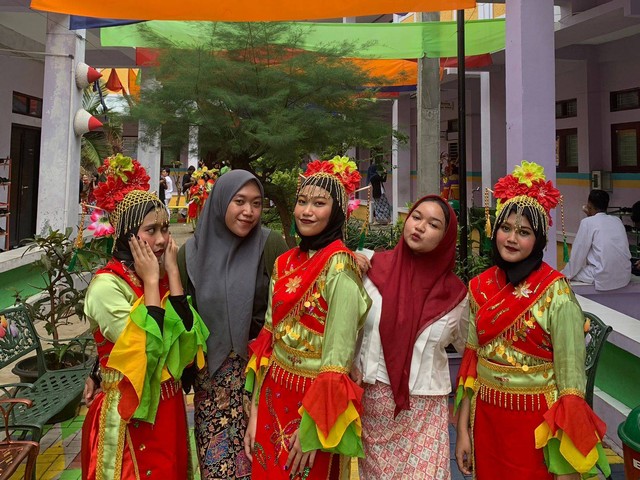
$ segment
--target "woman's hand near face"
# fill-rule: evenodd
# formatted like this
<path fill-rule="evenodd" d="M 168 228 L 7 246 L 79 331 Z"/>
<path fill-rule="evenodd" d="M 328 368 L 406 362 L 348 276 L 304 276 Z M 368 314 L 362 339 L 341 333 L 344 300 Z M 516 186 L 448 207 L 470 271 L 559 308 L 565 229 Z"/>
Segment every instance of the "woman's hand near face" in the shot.
<path fill-rule="evenodd" d="M 169 274 L 176 272 L 178 272 L 178 265 L 177 260 L 178 246 L 173 237 L 169 236 L 169 240 L 163 256 L 163 260 L 164 270 Z"/>
<path fill-rule="evenodd" d="M 129 241 L 129 244 L 134 261 L 135 272 L 139 276 L 143 283 L 144 291 L 144 304 L 147 306 L 161 306 L 161 300 L 159 291 L 160 267 L 158 260 L 151 248 L 147 243 L 139 240 L 136 236 L 132 236 Z"/>
<path fill-rule="evenodd" d="M 145 242 L 132 235 L 129 241 L 129 244 L 134 262 L 135 272 L 145 284 L 150 283 L 159 283 L 160 267 L 157 258 L 149 245 Z"/>
<path fill-rule="evenodd" d="M 183 295 L 184 291 L 177 262 L 178 246 L 174 239 L 170 236 L 163 258 L 163 263 L 164 269 L 168 277 L 169 285 L 169 289 L 172 295 L 176 296 Z"/>

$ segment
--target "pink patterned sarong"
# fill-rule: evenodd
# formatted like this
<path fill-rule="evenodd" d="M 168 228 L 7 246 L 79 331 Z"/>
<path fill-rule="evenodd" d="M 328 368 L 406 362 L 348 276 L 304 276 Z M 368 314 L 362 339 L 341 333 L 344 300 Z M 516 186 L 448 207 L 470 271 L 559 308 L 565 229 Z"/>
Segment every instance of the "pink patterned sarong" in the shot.
<path fill-rule="evenodd" d="M 449 410 L 447 396 L 410 396 L 411 411 L 402 411 L 394 420 L 393 415 L 395 406 L 391 386 L 377 382 L 373 385 L 366 384 L 362 403 L 364 411 L 362 418 L 365 459 L 359 459 L 359 471 L 361 480 L 391 480 L 424 479 L 449 480 L 451 476 L 450 469 L 450 449 L 448 427 Z"/>

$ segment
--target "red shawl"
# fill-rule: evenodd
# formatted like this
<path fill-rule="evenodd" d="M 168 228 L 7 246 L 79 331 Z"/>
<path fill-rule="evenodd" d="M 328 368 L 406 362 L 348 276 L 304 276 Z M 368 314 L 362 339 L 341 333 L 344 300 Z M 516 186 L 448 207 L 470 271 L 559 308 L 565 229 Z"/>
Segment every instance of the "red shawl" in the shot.
<path fill-rule="evenodd" d="M 514 287 L 507 279 L 503 270 L 496 266 L 489 269 L 471 280 L 469 288 L 471 296 L 478 306 L 476 317 L 476 328 L 478 332 L 478 344 L 483 347 L 501 335 L 510 339 L 512 347 L 519 351 L 546 361 L 553 361 L 553 355 L 551 338 L 543 329 L 534 327 L 535 321 L 530 328 L 524 322 L 531 319 L 531 309 L 542 297 L 548 295 L 549 288 L 564 275 L 543 262 L 539 267 L 528 275 L 521 283 Z M 511 338 L 515 335 L 516 340 Z"/>
<path fill-rule="evenodd" d="M 415 255 L 407 245 L 402 237 L 393 250 L 374 254 L 368 276 L 378 289 L 382 297 L 381 321 L 379 326 L 383 351 L 396 406 L 396 416 L 402 409 L 410 409 L 409 394 L 409 377 L 414 344 L 420 334 L 431 324 L 453 309 L 466 296 L 466 286 L 453 272 L 456 257 L 457 219 L 454 210 L 447 204 L 449 211 L 449 224 L 442 241 L 432 252 L 420 255 Z M 435 195 L 430 195 L 422 198 L 415 203 L 408 215 L 422 202 L 431 198 L 441 198 Z"/>

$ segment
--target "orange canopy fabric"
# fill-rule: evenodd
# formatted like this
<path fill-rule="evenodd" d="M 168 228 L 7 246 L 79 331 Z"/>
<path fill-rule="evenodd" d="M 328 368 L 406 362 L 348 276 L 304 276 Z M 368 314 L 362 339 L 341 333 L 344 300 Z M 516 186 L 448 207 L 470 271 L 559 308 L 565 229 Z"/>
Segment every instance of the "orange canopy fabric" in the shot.
<path fill-rule="evenodd" d="M 475 0 L 322 0 L 311 1 L 291 0 L 225 0 L 206 2 L 199 0 L 183 0 L 179 2 L 172 0 L 111 0 L 107 2 L 92 2 L 73 0 L 32 0 L 30 5 L 33 9 L 73 15 L 118 19 L 155 20 L 202 20 L 239 22 L 246 21 L 274 21 L 322 19 L 405 12 L 422 12 L 455 10 L 475 7 Z"/>
<path fill-rule="evenodd" d="M 137 68 L 105 68 L 103 69 L 98 69 L 103 75 L 102 80 L 110 93 L 117 94 L 122 94 L 135 96 L 139 94 L 140 88 L 138 79 L 139 69 Z"/>
<path fill-rule="evenodd" d="M 388 86 L 415 85 L 417 82 L 417 62 L 410 60 L 385 60 L 374 59 L 372 60 L 351 58 L 350 61 L 359 66 L 360 69 L 367 71 L 374 77 L 380 77 L 384 78 Z"/>

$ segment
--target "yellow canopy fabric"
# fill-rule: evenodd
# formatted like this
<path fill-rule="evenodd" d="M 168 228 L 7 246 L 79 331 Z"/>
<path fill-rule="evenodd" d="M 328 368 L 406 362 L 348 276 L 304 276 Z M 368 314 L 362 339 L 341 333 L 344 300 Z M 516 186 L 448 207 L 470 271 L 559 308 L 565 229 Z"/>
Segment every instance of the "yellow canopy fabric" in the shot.
<path fill-rule="evenodd" d="M 31 9 L 41 10 L 65 14 L 104 18 L 143 20 L 199 20 L 222 21 L 274 21 L 322 19 L 404 12 L 421 12 L 455 10 L 475 7 L 475 0 L 321 0 L 312 1 L 292 0 L 224 0 L 203 2 L 202 0 L 183 0 L 179 2 L 172 0 L 111 0 L 107 2 L 93 2 L 74 0 L 31 0 Z"/>

